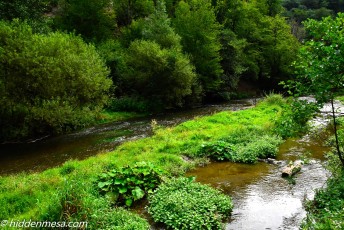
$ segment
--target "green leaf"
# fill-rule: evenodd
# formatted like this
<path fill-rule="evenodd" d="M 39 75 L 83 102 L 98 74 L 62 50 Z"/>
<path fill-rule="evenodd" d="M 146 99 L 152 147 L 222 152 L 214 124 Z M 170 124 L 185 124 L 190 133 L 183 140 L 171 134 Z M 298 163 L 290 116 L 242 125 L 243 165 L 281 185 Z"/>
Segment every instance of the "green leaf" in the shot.
<path fill-rule="evenodd" d="M 118 184 L 123 185 L 124 184 L 124 180 L 122 179 L 115 179 L 114 182 L 115 185 L 120 185 Z"/>
<path fill-rule="evenodd" d="M 102 188 L 106 186 L 107 185 L 106 182 L 99 182 L 98 185 L 99 188 Z"/>
<path fill-rule="evenodd" d="M 137 200 L 143 198 L 145 194 L 143 190 L 140 188 L 136 186 L 134 190 L 132 190 L 132 194 L 134 198 L 134 200 Z"/>
<path fill-rule="evenodd" d="M 132 205 L 133 201 L 132 199 L 126 199 L 125 204 L 126 206 L 130 207 Z"/>
<path fill-rule="evenodd" d="M 128 188 L 126 187 L 120 187 L 119 189 L 119 193 L 121 193 L 122 194 L 127 192 L 128 190 Z"/>

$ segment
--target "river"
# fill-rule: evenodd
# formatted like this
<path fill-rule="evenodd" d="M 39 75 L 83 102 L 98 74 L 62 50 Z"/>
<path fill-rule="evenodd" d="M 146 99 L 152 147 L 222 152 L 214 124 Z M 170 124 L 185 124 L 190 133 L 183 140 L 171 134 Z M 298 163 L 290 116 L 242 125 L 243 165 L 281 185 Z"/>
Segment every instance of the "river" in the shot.
<path fill-rule="evenodd" d="M 270 164 L 262 162 L 253 165 L 230 163 L 231 162 L 213 163 L 195 170 L 188 173 L 188 176 L 195 176 L 197 181 L 207 184 L 220 189 L 233 198 L 234 208 L 231 219 L 226 223 L 226 230 L 255 230 L 272 229 L 270 230 L 298 229 L 306 215 L 304 204 L 306 200 L 311 200 L 314 198 L 315 190 L 324 187 L 330 174 L 324 167 L 325 160 L 324 153 L 328 152 L 330 148 L 326 146 L 324 142 L 331 133 L 327 127 L 329 122 L 331 107 L 327 103 L 321 110 L 320 114 L 310 122 L 313 129 L 312 134 L 308 134 L 301 138 L 292 138 L 285 141 L 279 148 L 279 152 L 276 159 L 279 164 Z M 302 166 L 302 171 L 295 176 L 295 184 L 281 177 L 281 170 L 287 165 L 289 161 L 293 161 L 306 158 L 309 163 Z M 344 106 L 340 103 L 336 101 L 337 115 L 344 115 Z"/>
<path fill-rule="evenodd" d="M 231 219 L 226 223 L 226 230 L 287 229 L 299 229 L 299 225 L 306 214 L 303 201 L 314 198 L 314 190 L 324 186 L 329 175 L 323 166 L 324 160 L 324 153 L 330 149 L 324 145 L 323 141 L 329 135 L 325 128 L 328 122 L 326 116 L 328 105 L 322 112 L 323 116 L 318 117 L 312 121 L 317 130 L 317 135 L 307 135 L 298 139 L 293 138 L 287 140 L 280 146 L 277 160 L 280 164 L 270 164 L 262 162 L 252 165 L 226 162 L 218 163 L 212 163 L 204 167 L 200 167 L 188 173 L 188 176 L 196 176 L 196 180 L 220 189 L 233 198 L 234 208 Z M 62 164 L 69 159 L 84 159 L 90 156 L 113 150 L 117 146 L 125 141 L 142 138 L 152 135 L 151 120 L 155 119 L 160 126 L 173 126 L 198 116 L 209 115 L 220 111 L 229 110 L 235 111 L 248 108 L 254 105 L 255 100 L 249 99 L 218 105 L 210 105 L 195 109 L 168 113 L 130 121 L 110 123 L 89 128 L 79 132 L 30 143 L 0 145 L 0 174 L 4 175 L 24 171 L 39 171 Z M 281 170 L 289 161 L 306 157 L 310 159 L 310 164 L 304 165 L 295 178 L 295 185 L 281 177 Z M 147 214 L 143 207 L 138 213 Z"/>
<path fill-rule="evenodd" d="M 71 159 L 76 159 L 81 160 L 97 154 L 112 151 L 120 144 L 127 141 L 146 137 L 152 135 L 151 120 L 155 119 L 160 126 L 174 126 L 182 122 L 193 119 L 198 116 L 210 115 L 217 112 L 230 110 L 234 111 L 248 108 L 252 106 L 256 103 L 256 99 L 245 99 L 241 100 L 236 100 L 226 103 L 212 105 L 208 105 L 198 108 L 171 112 L 158 115 L 154 115 L 144 118 L 120 122 L 114 122 L 96 126 L 74 133 L 27 143 L 0 144 L 0 175 L 5 175 L 22 172 L 38 172 L 50 168 L 58 166 Z"/>

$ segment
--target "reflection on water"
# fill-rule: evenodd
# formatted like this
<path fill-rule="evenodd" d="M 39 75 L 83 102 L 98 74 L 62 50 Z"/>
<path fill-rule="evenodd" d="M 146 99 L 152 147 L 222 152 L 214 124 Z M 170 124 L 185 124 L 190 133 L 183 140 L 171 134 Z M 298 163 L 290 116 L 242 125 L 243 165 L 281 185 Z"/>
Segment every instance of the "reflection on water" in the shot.
<path fill-rule="evenodd" d="M 117 146 L 125 141 L 147 137 L 152 134 L 150 123 L 152 119 L 156 119 L 159 125 L 164 126 L 173 126 L 198 116 L 209 115 L 221 111 L 230 110 L 234 111 L 251 107 L 255 100 L 249 99 L 243 100 L 233 101 L 229 103 L 214 105 L 209 105 L 199 108 L 181 111 L 176 111 L 159 115 L 157 115 L 142 119 L 138 119 L 124 122 L 115 122 L 94 127 L 72 134 L 46 139 L 32 143 L 28 143 L 4 144 L 0 145 L 0 175 L 12 173 L 17 173 L 21 171 L 40 171 L 60 165 L 70 159 L 84 159 L 102 152 L 112 151 Z"/>
<path fill-rule="evenodd" d="M 303 204 L 304 199 L 312 199 L 314 195 L 314 190 L 323 186 L 328 176 L 328 172 L 322 167 L 321 162 L 324 152 L 328 151 L 328 148 L 323 146 L 319 140 L 306 137 L 299 140 L 295 139 L 290 139 L 281 145 L 277 160 L 284 162 L 280 165 L 274 165 L 261 162 L 253 165 L 249 165 L 229 163 L 213 163 L 204 167 L 196 169 L 188 174 L 190 176 L 196 176 L 196 180 L 213 186 L 221 189 L 233 198 L 234 208 L 231 219 L 226 226 L 227 230 L 234 230 L 241 229 L 245 230 L 270 229 L 298 229 L 301 222 L 305 215 Z M 281 168 L 291 160 L 299 159 L 305 152 L 309 152 L 313 159 L 312 164 L 303 166 L 302 170 L 296 177 L 296 185 L 292 185 L 286 180 L 281 177 Z"/>

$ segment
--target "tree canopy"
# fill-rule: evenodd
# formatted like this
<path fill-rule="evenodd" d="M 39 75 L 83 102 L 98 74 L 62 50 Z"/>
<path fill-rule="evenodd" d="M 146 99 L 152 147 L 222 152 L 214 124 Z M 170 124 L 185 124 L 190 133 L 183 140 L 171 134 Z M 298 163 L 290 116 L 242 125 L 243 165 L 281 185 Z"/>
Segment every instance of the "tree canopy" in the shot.
<path fill-rule="evenodd" d="M 80 37 L 69 34 L 65 34 L 57 32 L 44 35 L 33 33 L 31 27 L 24 23 L 16 21 L 10 23 L 0 22 L 0 105 L 1 138 L 18 138 L 28 135 L 39 135 L 43 133 L 59 133 L 75 127 L 81 127 L 91 120 L 94 112 L 102 108 L 107 99 L 107 92 L 111 85 L 111 80 L 107 79 L 108 70 L 93 46 L 85 44 Z"/>

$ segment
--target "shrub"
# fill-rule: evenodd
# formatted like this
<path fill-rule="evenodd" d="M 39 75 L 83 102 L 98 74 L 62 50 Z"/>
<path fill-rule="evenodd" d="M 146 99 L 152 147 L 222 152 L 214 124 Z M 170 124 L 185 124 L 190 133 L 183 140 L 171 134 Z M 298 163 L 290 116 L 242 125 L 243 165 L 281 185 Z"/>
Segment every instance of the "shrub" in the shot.
<path fill-rule="evenodd" d="M 219 161 L 228 160 L 233 162 L 250 163 L 255 163 L 259 158 L 263 158 L 275 157 L 278 151 L 278 147 L 282 140 L 279 136 L 264 134 L 260 132 L 260 136 L 253 133 L 253 132 L 244 131 L 239 133 L 235 132 L 228 137 L 218 141 L 214 142 L 210 142 L 202 145 L 196 154 L 201 157 L 208 157 L 215 160 Z"/>
<path fill-rule="evenodd" d="M 140 162 L 132 166 L 128 166 L 117 169 L 110 170 L 109 172 L 101 174 L 98 183 L 98 187 L 101 193 L 106 194 L 112 200 L 122 205 L 131 206 L 133 202 L 141 199 L 148 194 L 153 192 L 153 191 L 161 182 L 161 171 L 152 164 L 144 162 Z"/>
<path fill-rule="evenodd" d="M 61 133 L 88 125 L 107 100 L 107 94 L 112 82 L 107 78 L 108 72 L 105 64 L 96 51 L 94 47 L 83 42 L 81 38 L 73 35 L 58 32 L 46 34 L 34 34 L 30 26 L 17 20 L 10 23 L 0 22 L 0 132 L 0 140 L 17 139 L 30 136 Z"/>
<path fill-rule="evenodd" d="M 306 218 L 302 226 L 303 229 L 344 229 L 344 222 L 343 218 L 344 212 L 344 176 L 343 171 L 339 175 L 335 177 L 330 179 L 327 183 L 327 188 L 323 189 L 317 191 L 315 197 L 313 201 L 309 201 L 306 206 L 306 209 L 308 213 Z"/>
<path fill-rule="evenodd" d="M 281 105 L 285 103 L 285 101 L 282 95 L 280 94 L 268 93 L 270 94 L 265 95 L 265 100 L 264 100 L 267 104 L 272 105 L 274 104 Z"/>
<path fill-rule="evenodd" d="M 202 145 L 198 155 L 204 157 L 209 157 L 212 159 L 219 161 L 227 160 L 235 162 L 236 160 L 236 155 L 237 153 L 235 148 L 234 145 L 224 141 L 218 141 L 214 142 L 208 143 Z"/>
<path fill-rule="evenodd" d="M 313 117 L 318 110 L 317 104 L 304 100 L 300 100 L 296 99 L 289 104 L 285 104 L 283 112 L 280 118 L 276 121 L 276 125 L 275 132 L 282 136 L 284 138 L 291 137 L 300 134 L 305 133 L 308 129 L 307 123 L 309 119 Z"/>
<path fill-rule="evenodd" d="M 157 43 L 153 41 L 134 40 L 127 51 L 125 66 L 121 74 L 123 82 L 124 89 L 132 95 L 137 95 L 151 101 L 153 101 L 157 104 L 167 108 L 178 106 L 182 106 L 184 102 L 184 98 L 192 93 L 192 86 L 196 79 L 196 75 L 193 70 L 195 69 L 190 63 L 189 58 L 176 48 L 170 49 L 164 49 Z"/>
<path fill-rule="evenodd" d="M 246 145 L 242 146 L 238 149 L 238 153 L 240 160 L 240 162 L 247 163 L 252 163 L 256 162 L 258 158 L 262 158 L 263 159 L 267 158 L 276 157 L 276 155 L 278 151 L 278 146 L 282 141 L 280 137 L 276 136 L 273 136 L 265 135 L 261 137 L 246 144 Z"/>
<path fill-rule="evenodd" d="M 161 185 L 149 198 L 149 207 L 148 211 L 152 216 L 155 222 L 161 222 L 173 229 L 222 229 L 223 227 L 222 221 L 230 215 L 233 206 L 230 198 L 218 191 L 206 185 L 194 182 L 189 178 L 178 178 Z"/>

